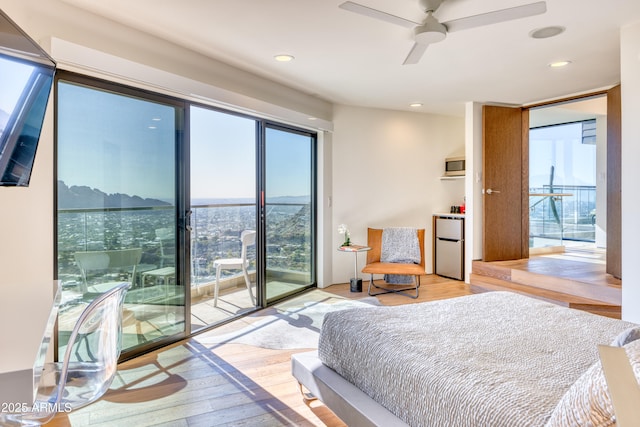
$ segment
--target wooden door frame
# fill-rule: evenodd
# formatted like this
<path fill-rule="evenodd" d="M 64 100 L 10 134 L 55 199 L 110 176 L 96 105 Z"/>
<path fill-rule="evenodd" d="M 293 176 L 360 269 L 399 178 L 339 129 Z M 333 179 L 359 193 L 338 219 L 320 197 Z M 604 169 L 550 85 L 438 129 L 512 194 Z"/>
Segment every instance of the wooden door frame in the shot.
<path fill-rule="evenodd" d="M 528 195 L 529 177 L 529 112 L 533 109 L 548 106 L 559 105 L 601 96 L 609 96 L 609 90 L 602 90 L 569 97 L 552 100 L 539 103 L 525 105 L 512 108 L 519 108 L 522 113 L 522 135 L 521 139 L 522 147 L 522 172 L 521 176 L 522 198 L 522 219 L 520 240 L 522 245 L 522 258 L 529 258 L 529 216 L 524 213 L 528 213 L 529 199 Z M 608 219 L 607 230 L 607 247 L 613 241 L 619 241 L 619 237 L 609 236 L 610 233 L 615 234 L 616 227 L 610 226 Z M 615 172 L 615 166 L 612 170 L 608 164 L 607 171 L 607 182 Z M 485 225 L 483 220 L 482 230 L 483 242 L 483 251 L 484 253 L 484 241 L 486 237 Z M 617 190 L 608 183 L 607 193 L 609 194 L 613 191 L 619 191 L 619 183 Z M 607 143 L 607 157 L 614 155 L 616 154 L 611 152 L 612 148 Z M 611 203 L 607 201 L 607 213 L 610 210 L 615 213 L 615 209 L 611 207 Z M 483 148 L 485 143 L 483 135 Z M 483 253 L 483 259 L 487 256 Z M 609 266 L 606 271 L 609 272 Z"/>
<path fill-rule="evenodd" d="M 607 237 L 606 258 L 606 272 L 617 278 L 622 278 L 622 245 L 621 236 L 622 232 L 621 193 L 622 180 L 621 175 L 621 113 L 621 86 L 617 85 L 607 92 L 607 202 L 606 207 L 607 211 L 606 232 Z"/>
<path fill-rule="evenodd" d="M 606 272 L 621 279 L 621 183 L 620 175 L 621 143 L 620 117 L 621 113 L 620 84 L 609 89 L 533 104 L 523 106 L 523 111 L 548 106 L 564 104 L 601 96 L 607 97 L 607 185 L 607 247 Z M 617 115 L 616 121 L 612 123 L 610 119 L 612 115 Z"/>

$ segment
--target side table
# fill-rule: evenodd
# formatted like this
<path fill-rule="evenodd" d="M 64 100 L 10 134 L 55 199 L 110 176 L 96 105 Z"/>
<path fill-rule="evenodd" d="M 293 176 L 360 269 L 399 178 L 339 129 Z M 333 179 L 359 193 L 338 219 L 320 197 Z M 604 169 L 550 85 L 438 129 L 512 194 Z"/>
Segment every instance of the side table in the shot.
<path fill-rule="evenodd" d="M 362 292 L 362 280 L 358 276 L 357 257 L 359 252 L 365 252 L 371 250 L 371 248 L 367 246 L 357 245 L 352 244 L 348 246 L 342 246 L 338 248 L 338 251 L 345 252 L 354 252 L 354 277 L 350 279 L 350 292 Z"/>

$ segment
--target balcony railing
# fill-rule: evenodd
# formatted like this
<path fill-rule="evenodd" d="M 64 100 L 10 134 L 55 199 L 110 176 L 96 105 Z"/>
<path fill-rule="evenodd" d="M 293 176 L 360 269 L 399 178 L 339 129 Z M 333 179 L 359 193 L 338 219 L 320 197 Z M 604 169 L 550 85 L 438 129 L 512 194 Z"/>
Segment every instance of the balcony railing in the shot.
<path fill-rule="evenodd" d="M 71 284 L 80 281 L 80 272 L 75 262 L 74 253 L 80 251 L 96 251 L 139 247 L 143 249 L 139 272 L 155 268 L 175 266 L 175 238 L 170 235 L 169 244 L 159 239 L 157 229 L 174 229 L 175 207 L 168 207 L 84 209 L 64 209 L 58 211 L 58 276 L 64 283 Z M 210 204 L 192 206 L 191 227 L 191 286 L 195 287 L 208 284 L 215 280 L 214 260 L 220 258 L 239 257 L 241 249 L 240 234 L 244 229 L 256 229 L 256 205 L 252 203 Z M 287 271 L 293 274 L 310 275 L 311 257 L 309 204 L 267 203 L 267 268 L 273 271 Z M 248 257 L 251 261 L 251 269 L 255 269 L 255 246 L 249 248 Z M 235 271 L 225 271 L 222 277 L 226 280 L 238 275 Z"/>
<path fill-rule="evenodd" d="M 557 240 L 561 245 L 563 240 L 569 240 L 591 242 L 595 241 L 596 186 L 572 186 L 554 185 L 553 187 L 547 186 L 530 189 L 529 205 L 530 209 L 530 241 L 538 239 L 547 240 Z"/>
<path fill-rule="evenodd" d="M 214 282 L 216 273 L 213 264 L 215 259 L 236 257 L 240 256 L 241 249 L 240 234 L 243 230 L 250 229 L 255 230 L 256 205 L 252 203 L 237 203 L 235 204 L 208 204 L 192 205 L 191 224 L 192 228 L 191 241 L 191 287 L 199 287 Z M 250 261 L 250 270 L 255 270 L 255 245 L 248 248 L 247 257 Z M 240 276 L 238 271 L 223 270 L 222 277 Z"/>

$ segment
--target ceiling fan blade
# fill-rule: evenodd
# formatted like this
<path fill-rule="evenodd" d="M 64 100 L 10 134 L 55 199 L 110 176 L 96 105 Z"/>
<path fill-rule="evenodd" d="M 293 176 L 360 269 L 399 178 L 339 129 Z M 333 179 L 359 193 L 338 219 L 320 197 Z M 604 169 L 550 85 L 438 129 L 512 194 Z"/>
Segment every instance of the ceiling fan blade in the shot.
<path fill-rule="evenodd" d="M 360 14 L 369 17 L 387 22 L 393 24 L 402 26 L 408 28 L 412 28 L 421 24 L 393 15 L 356 3 L 349 1 L 347 1 L 339 5 L 339 8 Z"/>
<path fill-rule="evenodd" d="M 402 65 L 410 65 L 417 64 L 420 60 L 424 54 L 428 47 L 428 44 L 424 44 L 414 43 L 414 44 L 408 55 Z"/>
<path fill-rule="evenodd" d="M 541 1 L 533 3 L 499 10 L 482 14 L 467 17 L 453 20 L 447 22 L 443 22 L 449 32 L 453 32 L 503 22 L 542 14 L 546 12 L 546 1 Z"/>

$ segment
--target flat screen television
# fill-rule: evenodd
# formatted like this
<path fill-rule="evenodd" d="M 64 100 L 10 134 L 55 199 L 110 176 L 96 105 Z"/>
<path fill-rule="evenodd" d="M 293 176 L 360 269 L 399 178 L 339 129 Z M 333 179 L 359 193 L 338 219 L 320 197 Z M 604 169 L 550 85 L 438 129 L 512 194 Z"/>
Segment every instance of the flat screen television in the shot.
<path fill-rule="evenodd" d="M 4 12 L 0 10 L 0 186 L 28 186 L 30 179 L 47 103 L 51 91 L 56 64 L 43 49 L 42 49 L 7 16 Z"/>

